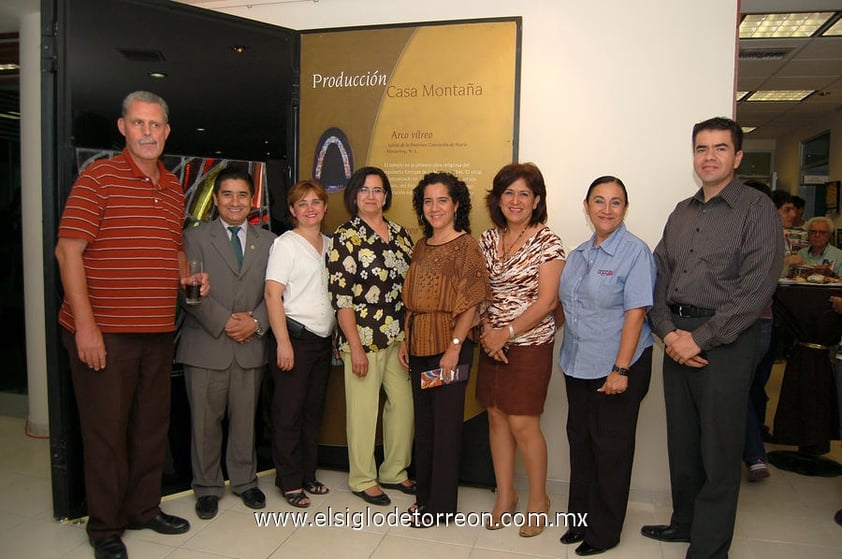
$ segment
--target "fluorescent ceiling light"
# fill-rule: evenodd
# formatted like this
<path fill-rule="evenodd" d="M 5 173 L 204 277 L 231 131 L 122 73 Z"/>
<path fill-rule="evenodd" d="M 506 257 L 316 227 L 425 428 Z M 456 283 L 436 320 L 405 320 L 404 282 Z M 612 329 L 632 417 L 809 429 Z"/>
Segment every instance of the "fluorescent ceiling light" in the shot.
<path fill-rule="evenodd" d="M 842 18 L 838 19 L 828 30 L 824 32 L 821 36 L 825 37 L 832 36 L 842 36 Z"/>
<path fill-rule="evenodd" d="M 13 71 L 21 69 L 19 68 L 21 67 L 17 64 L 11 63 L 7 64 L 0 64 L 0 71 Z"/>
<path fill-rule="evenodd" d="M 745 100 L 751 102 L 768 102 L 801 101 L 816 90 L 767 90 L 765 91 L 757 91 L 753 93 Z"/>
<path fill-rule="evenodd" d="M 743 133 L 746 134 L 747 134 L 755 130 L 758 127 L 741 127 Z"/>
<path fill-rule="evenodd" d="M 738 101 L 742 100 L 749 92 L 750 91 L 737 91 L 735 96 L 735 100 Z"/>
<path fill-rule="evenodd" d="M 811 36 L 835 14 L 835 12 L 806 12 L 798 13 L 746 14 L 740 25 L 739 32 L 740 39 L 766 38 L 803 38 Z"/>

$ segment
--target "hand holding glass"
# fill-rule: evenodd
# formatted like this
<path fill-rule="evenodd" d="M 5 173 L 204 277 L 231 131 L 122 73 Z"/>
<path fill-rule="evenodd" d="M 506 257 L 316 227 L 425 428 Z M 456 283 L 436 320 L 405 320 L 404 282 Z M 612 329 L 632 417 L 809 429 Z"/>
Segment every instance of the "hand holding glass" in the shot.
<path fill-rule="evenodd" d="M 202 260 L 194 259 L 187 262 L 188 281 L 184 282 L 185 296 L 185 302 L 190 305 L 195 305 L 201 303 L 201 296 L 200 292 L 201 286 L 201 275 L 203 272 L 203 264 Z"/>

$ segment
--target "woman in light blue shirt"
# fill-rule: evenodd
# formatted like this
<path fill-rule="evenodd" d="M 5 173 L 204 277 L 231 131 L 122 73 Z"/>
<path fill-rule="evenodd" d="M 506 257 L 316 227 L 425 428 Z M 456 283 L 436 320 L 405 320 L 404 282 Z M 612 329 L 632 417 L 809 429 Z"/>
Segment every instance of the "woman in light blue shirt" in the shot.
<path fill-rule="evenodd" d="M 623 222 L 628 206 L 627 190 L 621 180 L 611 176 L 597 178 L 590 186 L 583 205 L 595 230 L 593 236 L 569 254 L 560 282 L 559 293 L 565 316 L 564 333 L 559 362 L 564 373 L 569 408 L 567 424 L 571 469 L 568 512 L 587 513 L 587 526 L 573 526 L 560 538 L 563 544 L 581 543 L 576 550 L 577 555 L 594 555 L 616 546 L 619 542 L 626 511 L 635 445 L 635 433 L 640 403 L 648 391 L 651 372 L 652 335 L 645 315 L 652 305 L 656 270 L 652 253 L 646 244 L 627 230 Z"/>

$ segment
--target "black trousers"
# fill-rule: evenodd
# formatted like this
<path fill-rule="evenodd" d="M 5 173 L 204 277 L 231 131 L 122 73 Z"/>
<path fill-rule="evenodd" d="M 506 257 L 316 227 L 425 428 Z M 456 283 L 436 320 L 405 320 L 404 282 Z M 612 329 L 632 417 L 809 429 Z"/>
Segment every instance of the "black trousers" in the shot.
<path fill-rule="evenodd" d="M 568 507 L 568 512 L 587 513 L 587 526 L 584 530 L 585 541 L 593 546 L 607 548 L 615 546 L 619 541 L 626 513 L 635 447 L 635 436 L 640 404 L 648 392 L 651 377 L 652 347 L 646 349 L 630 368 L 627 390 L 623 394 L 608 395 L 596 391 L 604 384 L 606 377 L 595 379 L 579 379 L 564 375 L 569 406 L 567 432 L 570 449 L 571 476 Z"/>
<path fill-rule="evenodd" d="M 708 365 L 700 369 L 682 366 L 665 355 L 663 370 L 671 485 L 673 506 L 672 525 L 691 534 L 691 544 L 686 555 L 688 559 L 727 558 L 733 534 L 741 476 L 747 403 L 759 341 L 759 324 L 755 324 L 741 333 L 733 343 L 707 350 Z M 680 329 L 692 331 L 705 322 L 708 318 L 683 318 L 673 315 L 674 324 Z"/>
<path fill-rule="evenodd" d="M 301 488 L 303 483 L 314 481 L 317 463 L 318 441 L 327 384 L 330 371 L 332 352 L 330 337 L 323 338 L 306 331 L 301 339 L 291 339 L 294 355 L 294 365 L 291 371 L 281 371 L 277 365 L 277 344 L 273 335 L 268 339 L 269 367 L 274 383 L 271 411 L 272 423 L 272 454 L 276 472 L 275 485 L 285 492 Z"/>
<path fill-rule="evenodd" d="M 467 382 L 460 382 L 423 390 L 420 387 L 421 372 L 438 368 L 441 354 L 430 356 L 410 356 L 410 371 L 413 396 L 415 425 L 414 458 L 416 474 L 416 503 L 430 513 L 453 513 L 457 512 L 458 487 L 464 416 L 464 405 Z M 474 343 L 467 339 L 461 348 L 459 363 L 472 363 Z"/>
<path fill-rule="evenodd" d="M 129 525 L 142 525 L 160 513 L 162 476 L 169 424 L 171 381 L 174 346 L 174 333 L 127 334 L 103 334 L 107 355 L 106 368 L 95 372 L 79 359 L 74 334 L 62 329 L 62 341 L 68 352 L 74 391 L 78 406 L 83 444 L 86 499 L 89 518 L 86 530 L 92 541 L 119 534 Z"/>

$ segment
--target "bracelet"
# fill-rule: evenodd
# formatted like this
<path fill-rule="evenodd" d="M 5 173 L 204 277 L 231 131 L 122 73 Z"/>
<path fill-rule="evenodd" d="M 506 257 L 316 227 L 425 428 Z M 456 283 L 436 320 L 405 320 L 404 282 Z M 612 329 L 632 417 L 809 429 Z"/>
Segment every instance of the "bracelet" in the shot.
<path fill-rule="evenodd" d="M 508 326 L 508 331 L 510 335 L 510 339 L 516 338 L 515 337 L 515 332 L 513 327 L 511 323 L 509 323 Z"/>
<path fill-rule="evenodd" d="M 614 364 L 611 371 L 619 374 L 623 376 L 628 376 L 630 372 L 630 370 L 626 368 L 622 368 Z"/>

